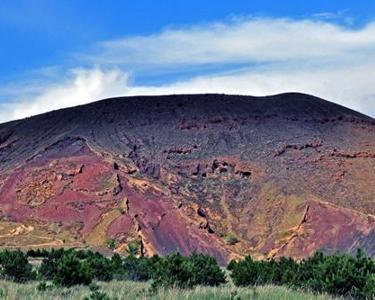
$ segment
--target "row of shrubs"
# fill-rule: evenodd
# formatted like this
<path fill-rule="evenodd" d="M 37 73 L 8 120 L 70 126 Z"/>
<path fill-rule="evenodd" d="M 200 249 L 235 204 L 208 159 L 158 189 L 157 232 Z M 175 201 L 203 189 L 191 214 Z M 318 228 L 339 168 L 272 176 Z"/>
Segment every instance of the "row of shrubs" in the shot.
<path fill-rule="evenodd" d="M 213 257 L 202 254 L 193 254 L 187 257 L 178 253 L 174 253 L 164 257 L 154 256 L 149 258 L 130 256 L 125 257 L 115 254 L 110 258 L 106 257 L 99 253 L 86 250 L 60 249 L 52 251 L 42 250 L 30 250 L 26 254 L 18 250 L 14 251 L 7 250 L 0 252 L 1 276 L 5 279 L 21 282 L 36 280 L 53 281 L 56 285 L 67 286 L 80 285 L 78 284 L 88 285 L 94 280 L 100 281 L 121 280 L 146 281 L 152 280 L 154 287 L 166 287 L 175 286 L 183 288 L 189 288 L 199 285 L 215 286 L 226 282 L 225 274 Z M 27 257 L 42 258 L 42 262 L 37 268 L 33 268 Z"/>
<path fill-rule="evenodd" d="M 0 252 L 1 276 L 6 279 L 22 282 L 33 280 L 51 281 L 56 285 L 69 286 L 81 284 L 88 285 L 94 280 L 100 281 L 119 280 L 145 281 L 152 280 L 153 289 L 161 287 L 170 287 L 191 288 L 197 285 L 216 286 L 226 282 L 225 272 L 217 263 L 213 257 L 202 254 L 193 254 L 187 257 L 174 253 L 164 257 L 154 256 L 149 258 L 143 257 L 138 258 L 134 256 L 122 257 L 116 254 L 109 258 L 98 253 L 87 250 L 58 249 L 60 250 L 32 250 L 26 253 L 7 250 Z M 269 260 L 257 261 L 248 256 L 242 261 L 231 261 L 227 268 L 233 281 L 236 286 L 249 286 L 270 284 L 277 285 L 283 285 L 294 288 L 304 289 L 315 292 L 349 296 L 359 299 L 373 299 L 375 295 L 375 262 L 359 249 L 356 255 L 342 254 L 324 255 L 321 251 L 308 258 L 298 262 L 290 258 L 283 258 L 276 260 Z M 37 267 L 33 268 L 29 261 L 29 257 L 37 257 L 42 258 L 42 263 Z"/>
<path fill-rule="evenodd" d="M 341 254 L 325 255 L 321 252 L 317 252 L 312 256 L 303 260 L 298 262 L 290 258 L 282 258 L 277 260 L 257 261 L 248 256 L 243 260 L 238 262 L 232 261 L 227 267 L 236 286 L 263 285 L 267 284 L 284 285 L 293 288 L 297 288 L 322 293 L 326 293 L 345 296 L 357 299 L 375 299 L 375 262 L 362 251 L 358 250 L 355 256 L 348 254 Z"/>

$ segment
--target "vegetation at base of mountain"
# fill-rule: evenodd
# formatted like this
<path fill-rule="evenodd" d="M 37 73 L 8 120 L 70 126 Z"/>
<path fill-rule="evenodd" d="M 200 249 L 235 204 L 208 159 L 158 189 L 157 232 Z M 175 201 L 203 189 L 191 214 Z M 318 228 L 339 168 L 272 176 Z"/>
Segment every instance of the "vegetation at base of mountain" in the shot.
<path fill-rule="evenodd" d="M 196 254 L 186 257 L 176 253 L 171 254 L 165 257 L 154 256 L 149 258 L 143 257 L 138 258 L 132 255 L 123 258 L 116 253 L 110 259 L 98 253 L 87 250 L 83 251 L 58 249 L 50 251 L 47 256 L 43 255 L 43 260 L 37 271 L 39 279 L 46 280 L 52 280 L 58 285 L 67 286 L 71 286 L 75 284 L 90 284 L 91 280 L 105 281 L 109 281 L 113 279 L 122 280 L 144 281 L 153 280 L 153 288 L 176 286 L 184 288 L 202 285 L 216 286 L 225 282 L 225 276 L 224 272 L 213 257 L 202 254 Z"/>
<path fill-rule="evenodd" d="M 0 273 L 1 277 L 8 280 L 12 280 L 16 282 L 23 282 L 35 279 L 37 274 L 32 270 L 32 266 L 28 261 L 27 257 L 24 253 L 19 250 L 14 251 L 6 250 L 1 252 L 0 253 Z"/>
<path fill-rule="evenodd" d="M 358 250 L 355 256 L 347 254 L 339 254 L 325 255 L 319 251 L 310 257 L 298 262 L 290 258 L 282 258 L 278 260 L 256 261 L 249 256 L 240 262 L 232 261 L 228 266 L 228 270 L 231 271 L 231 276 L 236 286 L 244 286 L 265 285 L 269 284 L 278 285 L 283 285 L 293 288 L 298 288 L 312 291 L 320 293 L 327 293 L 335 295 L 341 295 L 357 299 L 373 299 L 375 296 L 375 262 L 371 258 L 367 257 L 363 251 Z"/>
<path fill-rule="evenodd" d="M 112 239 L 111 239 L 107 241 L 107 247 L 112 250 L 114 250 L 116 247 L 116 241 Z"/>
<path fill-rule="evenodd" d="M 191 288 L 198 285 L 209 286 L 217 286 L 226 282 L 225 274 L 219 266 L 214 258 L 210 256 L 202 254 L 193 254 L 187 257 L 177 253 L 175 253 L 159 259 L 154 266 L 153 275 L 153 288 L 168 287 Z"/>
<path fill-rule="evenodd" d="M 328 256 L 318 251 L 312 256 L 301 261 L 296 261 L 291 258 L 285 258 L 255 261 L 249 255 L 240 261 L 231 261 L 227 267 L 230 277 L 227 278 L 225 269 L 221 268 L 213 257 L 202 254 L 193 254 L 189 256 L 183 256 L 178 253 L 173 253 L 164 257 L 155 256 L 151 257 L 136 257 L 132 255 L 125 257 L 116 254 L 111 257 L 106 257 L 99 253 L 88 250 L 60 249 L 51 251 L 41 250 L 29 251 L 25 254 L 19 250 L 5 250 L 0 252 L 0 275 L 3 280 L 25 283 L 36 280 L 40 281 L 36 288 L 40 293 L 61 287 L 70 287 L 78 285 L 91 285 L 91 295 L 86 295 L 86 299 L 108 299 L 104 291 L 95 288 L 95 282 L 108 282 L 112 280 L 142 282 L 149 284 L 149 293 L 156 294 L 161 290 L 176 289 L 193 289 L 199 286 L 209 286 L 213 287 L 222 286 L 232 283 L 239 288 L 243 287 L 250 288 L 269 285 L 276 286 L 284 286 L 295 290 L 348 297 L 356 299 L 372 299 L 375 295 L 375 261 L 367 256 L 359 249 L 355 255 L 335 253 Z M 42 258 L 41 264 L 32 266 L 29 259 Z"/>

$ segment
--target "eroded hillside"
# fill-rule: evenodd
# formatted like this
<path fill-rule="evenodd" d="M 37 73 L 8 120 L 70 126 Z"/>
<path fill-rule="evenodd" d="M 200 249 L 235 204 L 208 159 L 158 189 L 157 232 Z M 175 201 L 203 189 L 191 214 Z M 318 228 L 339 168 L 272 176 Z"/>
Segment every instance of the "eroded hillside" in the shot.
<path fill-rule="evenodd" d="M 261 98 L 218 95 L 190 95 L 155 97 L 134 97 L 110 99 L 82 106 L 57 111 L 0 125 L 0 242 L 2 247 L 35 247 L 88 246 L 107 251 L 110 240 L 117 251 L 124 253 L 130 243 L 139 243 L 139 252 L 144 254 L 203 251 L 214 255 L 223 263 L 229 258 L 252 254 L 259 257 L 289 255 L 299 258 L 307 255 L 318 249 L 351 251 L 359 247 L 365 248 L 371 255 L 375 255 L 375 130 L 375 120 L 318 98 L 301 94 L 285 94 Z"/>

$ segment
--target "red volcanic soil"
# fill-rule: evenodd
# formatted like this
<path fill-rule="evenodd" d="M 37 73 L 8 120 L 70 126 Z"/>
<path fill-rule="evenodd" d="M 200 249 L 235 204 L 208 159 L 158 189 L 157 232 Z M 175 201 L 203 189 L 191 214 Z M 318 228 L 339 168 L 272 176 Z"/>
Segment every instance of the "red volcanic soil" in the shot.
<path fill-rule="evenodd" d="M 220 95 L 193 95 L 115 98 L 53 112 L 0 125 L 0 224 L 21 224 L 34 227 L 34 231 L 15 237 L 13 233 L 0 235 L 0 243 L 5 246 L 34 247 L 33 237 L 45 234 L 66 246 L 94 247 L 104 251 L 109 240 L 115 240 L 117 253 L 126 253 L 127 244 L 137 240 L 140 244 L 139 254 L 148 255 L 156 254 L 204 252 L 215 256 L 223 264 L 229 259 L 251 254 L 260 257 L 274 257 L 285 255 L 301 258 L 319 249 L 330 251 L 353 251 L 360 246 L 371 255 L 375 255 L 375 184 L 375 121 L 371 118 L 318 98 L 301 94 L 284 94 L 262 98 Z M 226 238 L 234 234 L 239 242 L 229 244 Z"/>

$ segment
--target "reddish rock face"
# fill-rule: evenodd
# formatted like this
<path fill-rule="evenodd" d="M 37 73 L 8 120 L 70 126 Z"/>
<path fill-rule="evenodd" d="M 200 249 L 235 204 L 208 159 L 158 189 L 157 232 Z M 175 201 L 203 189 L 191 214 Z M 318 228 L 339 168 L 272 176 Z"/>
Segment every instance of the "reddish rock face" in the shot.
<path fill-rule="evenodd" d="M 156 97 L 138 97 L 110 99 L 83 106 L 58 111 L 0 125 L 0 244 L 4 247 L 90 247 L 104 251 L 110 251 L 107 246 L 111 240 L 117 252 L 126 254 L 128 244 L 137 242 L 139 254 L 149 255 L 156 254 L 164 255 L 176 251 L 183 253 L 202 252 L 212 254 L 223 264 L 230 259 L 249 254 L 259 257 L 293 256 L 300 259 L 318 249 L 352 251 L 359 247 L 364 248 L 371 255 L 375 255 L 375 184 L 375 123 L 373 119 L 320 99 L 302 94 L 286 94 L 277 96 L 260 98 L 217 95 L 191 95 Z"/>

